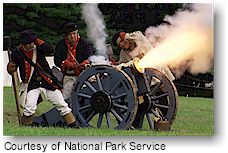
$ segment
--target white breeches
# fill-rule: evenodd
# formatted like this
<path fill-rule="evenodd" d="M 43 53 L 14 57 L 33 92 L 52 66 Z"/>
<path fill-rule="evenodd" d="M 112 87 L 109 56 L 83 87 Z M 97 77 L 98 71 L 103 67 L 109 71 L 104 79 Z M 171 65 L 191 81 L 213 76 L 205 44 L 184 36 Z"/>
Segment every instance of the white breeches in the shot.
<path fill-rule="evenodd" d="M 63 81 L 63 88 L 62 90 L 63 98 L 66 100 L 71 97 L 71 94 L 74 89 L 74 83 L 76 82 L 77 78 L 76 76 L 64 76 Z"/>
<path fill-rule="evenodd" d="M 23 113 L 24 113 L 25 116 L 30 116 L 34 114 L 37 108 L 37 101 L 40 94 L 42 92 L 47 100 L 51 102 L 54 106 L 60 113 L 61 116 L 63 116 L 71 112 L 71 108 L 69 108 L 67 103 L 64 100 L 61 91 L 57 89 L 55 91 L 44 89 L 46 88 L 35 88 L 37 89 L 30 90 L 27 94 L 26 100 Z"/>

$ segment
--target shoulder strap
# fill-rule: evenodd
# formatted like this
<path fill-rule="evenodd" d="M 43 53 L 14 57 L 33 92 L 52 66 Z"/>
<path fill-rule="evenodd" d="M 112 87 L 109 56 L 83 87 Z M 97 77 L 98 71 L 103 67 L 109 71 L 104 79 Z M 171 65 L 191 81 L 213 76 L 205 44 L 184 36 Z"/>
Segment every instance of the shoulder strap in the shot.
<path fill-rule="evenodd" d="M 22 52 L 18 50 L 18 52 L 30 65 L 34 67 L 35 71 L 36 70 L 47 77 L 52 79 L 61 89 L 62 87 L 62 86 L 61 82 L 58 81 L 56 77 L 52 74 L 50 74 L 43 70 L 38 66 L 30 59 Z"/>
<path fill-rule="evenodd" d="M 32 62 L 36 63 L 37 55 L 37 53 L 36 46 L 33 51 L 33 53 L 34 53 L 32 58 Z M 31 72 L 28 82 L 29 83 L 31 78 L 34 71 L 34 67 L 32 65 L 31 67 Z"/>
<path fill-rule="evenodd" d="M 79 64 L 77 60 L 69 50 L 68 51 L 70 55 L 75 61 L 78 66 Z"/>

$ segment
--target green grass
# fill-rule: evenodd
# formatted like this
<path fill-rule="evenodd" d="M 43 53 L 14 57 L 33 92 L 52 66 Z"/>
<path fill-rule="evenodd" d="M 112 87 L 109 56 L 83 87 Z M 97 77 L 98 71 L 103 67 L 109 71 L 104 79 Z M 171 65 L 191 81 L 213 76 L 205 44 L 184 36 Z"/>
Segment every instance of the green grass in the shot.
<path fill-rule="evenodd" d="M 4 108 L 3 117 L 3 134 L 6 136 L 212 136 L 214 133 L 214 111 L 213 109 L 214 103 L 213 99 L 209 98 L 187 97 L 179 97 L 179 103 L 177 115 L 175 120 L 172 126 L 170 131 L 165 132 L 151 131 L 145 122 L 142 130 L 119 130 L 104 128 L 100 129 L 94 128 L 89 128 L 75 129 L 51 127 L 31 127 L 19 126 L 16 113 L 16 107 L 14 98 L 13 91 L 10 87 L 4 87 L 3 92 L 3 98 L 4 102 L 3 104 Z M 43 101 L 39 106 L 36 114 L 37 116 L 50 109 L 52 106 L 49 102 Z"/>

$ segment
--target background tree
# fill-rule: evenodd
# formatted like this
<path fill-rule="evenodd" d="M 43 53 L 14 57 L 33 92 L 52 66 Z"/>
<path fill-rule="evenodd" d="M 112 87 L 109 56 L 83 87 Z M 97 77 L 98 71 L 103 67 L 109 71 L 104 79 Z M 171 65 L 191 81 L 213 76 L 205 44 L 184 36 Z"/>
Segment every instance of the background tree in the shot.
<path fill-rule="evenodd" d="M 82 18 L 81 11 L 81 4 L 77 4 L 63 3 L 59 4 L 57 3 L 53 4 L 43 3 L 9 3 L 11 4 L 5 3 L 3 5 L 3 35 L 7 35 L 11 36 L 12 42 L 12 47 L 18 46 L 19 42 L 18 38 L 19 38 L 18 32 L 27 29 L 32 29 L 38 34 L 40 38 L 51 44 L 56 44 L 61 37 L 59 30 L 61 24 L 67 21 L 73 21 L 77 23 L 79 27 L 79 32 L 82 37 L 86 38 L 86 24 Z M 107 43 L 111 43 L 112 37 L 117 31 L 123 30 L 127 32 L 132 32 L 136 30 L 139 30 L 143 32 L 150 26 L 155 26 L 159 25 L 164 22 L 163 20 L 166 15 L 171 15 L 175 13 L 178 9 L 186 9 L 191 10 L 191 4 L 186 5 L 181 3 L 172 3 L 168 4 L 162 3 L 146 3 L 148 4 L 140 3 L 135 4 L 131 3 L 102 3 L 98 5 L 98 6 L 104 16 L 104 20 L 106 25 L 106 32 L 108 35 L 107 39 Z M 213 81 L 213 74 L 214 70 L 212 69 L 210 73 L 200 76 L 201 75 L 188 77 L 185 81 L 186 77 L 182 77 L 182 80 L 176 80 L 176 82 L 187 84 L 190 86 L 194 86 L 193 84 L 196 80 L 200 83 L 204 83 L 206 82 L 201 80 Z M 117 59 L 119 54 L 119 50 L 114 46 L 114 53 Z M 186 89 L 178 88 L 180 95 L 180 91 L 185 92 L 181 95 L 186 95 Z M 198 91 L 193 93 L 199 93 Z M 188 76 L 188 74 L 184 75 Z M 192 89 L 188 92 L 192 91 Z"/>
<path fill-rule="evenodd" d="M 84 21 L 81 17 L 81 9 L 80 4 L 75 4 L 63 3 L 59 4 L 35 3 L 32 4 L 28 3 L 19 3 L 21 4 L 13 3 L 3 3 L 3 35 L 11 35 L 13 47 L 14 46 L 18 45 L 18 32 L 27 29 L 32 29 L 38 34 L 41 39 L 45 39 L 48 43 L 55 44 L 60 37 L 59 30 L 60 25 L 66 21 L 73 21 L 77 23 L 79 27 L 81 37 L 86 37 L 86 26 Z M 99 7 L 103 14 L 106 26 L 106 31 L 109 37 L 107 39 L 107 43 L 111 43 L 111 39 L 115 32 L 121 30 L 126 30 L 127 32 L 131 32 L 135 30 L 139 30 L 144 31 L 148 26 L 152 26 L 157 25 L 163 22 L 164 16 L 168 14 L 173 14 L 177 9 L 182 8 L 183 4 L 158 4 L 160 3 L 152 4 L 144 4 L 122 3 L 120 4 L 116 3 L 112 4 L 108 3 L 100 3 Z"/>
<path fill-rule="evenodd" d="M 41 39 L 45 39 L 49 43 L 55 44 L 58 40 L 60 36 L 59 29 L 61 24 L 67 21 L 75 21 L 81 28 L 80 33 L 84 35 L 85 23 L 81 19 L 81 11 L 80 4 L 40 4 L 42 3 L 36 4 L 31 4 L 25 3 L 27 4 L 3 4 L 3 16 L 4 14 L 3 23 L 4 23 L 3 30 L 3 35 L 10 35 L 12 39 L 12 43 L 14 46 L 18 45 L 18 32 L 27 29 L 32 29 L 38 34 Z"/>
<path fill-rule="evenodd" d="M 105 18 L 106 27 L 108 35 L 107 41 L 110 43 L 113 35 L 118 31 L 123 30 L 127 32 L 132 32 L 138 30 L 142 31 L 143 32 L 150 26 L 155 26 L 160 24 L 164 22 L 163 20 L 166 15 L 170 15 L 174 14 L 177 10 L 184 7 L 184 5 L 180 3 L 176 4 L 175 3 L 169 4 L 161 3 L 163 4 L 155 3 L 116 3 L 112 4 L 106 3 L 101 3 L 100 5 L 99 3 L 99 8 L 102 12 Z M 119 49 L 117 49 L 114 45 L 114 51 L 115 55 L 119 56 Z"/>

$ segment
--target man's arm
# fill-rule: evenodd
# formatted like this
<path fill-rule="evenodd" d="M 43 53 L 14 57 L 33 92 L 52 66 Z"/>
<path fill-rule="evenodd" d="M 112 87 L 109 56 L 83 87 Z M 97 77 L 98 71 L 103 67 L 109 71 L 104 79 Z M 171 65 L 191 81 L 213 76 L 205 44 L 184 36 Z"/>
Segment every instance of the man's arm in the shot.
<path fill-rule="evenodd" d="M 35 40 L 35 44 L 37 48 L 38 51 L 39 49 L 39 53 L 40 53 L 46 56 L 50 55 L 54 53 L 54 46 L 49 44 L 45 43 L 45 41 L 38 38 Z"/>
<path fill-rule="evenodd" d="M 61 64 L 62 64 L 64 57 L 63 51 L 64 52 L 62 45 L 60 43 L 62 42 L 60 42 L 56 44 L 55 49 L 54 58 L 54 62 L 57 67 L 61 68 Z"/>
<path fill-rule="evenodd" d="M 42 44 L 37 46 L 37 50 L 40 51 L 38 52 L 46 56 L 51 55 L 54 53 L 54 46 L 52 45 L 46 44 L 48 43 L 44 43 Z"/>

